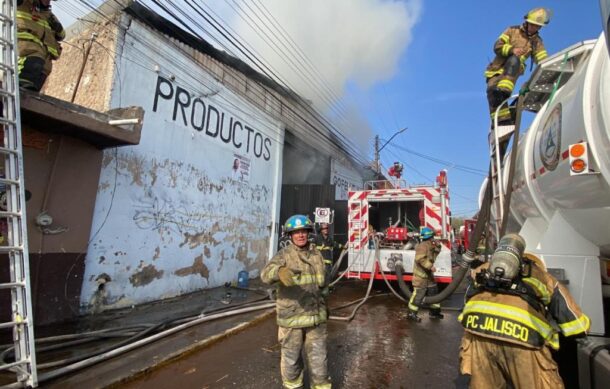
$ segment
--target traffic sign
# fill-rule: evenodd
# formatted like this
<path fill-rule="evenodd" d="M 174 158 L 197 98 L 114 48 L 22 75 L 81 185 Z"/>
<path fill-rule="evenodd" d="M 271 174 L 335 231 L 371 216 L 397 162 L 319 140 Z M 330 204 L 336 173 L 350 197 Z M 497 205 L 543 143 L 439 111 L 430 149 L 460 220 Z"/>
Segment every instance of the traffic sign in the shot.
<path fill-rule="evenodd" d="M 330 223 L 331 215 L 331 209 L 329 208 L 321 208 L 317 207 L 315 210 L 315 222 L 318 223 Z"/>

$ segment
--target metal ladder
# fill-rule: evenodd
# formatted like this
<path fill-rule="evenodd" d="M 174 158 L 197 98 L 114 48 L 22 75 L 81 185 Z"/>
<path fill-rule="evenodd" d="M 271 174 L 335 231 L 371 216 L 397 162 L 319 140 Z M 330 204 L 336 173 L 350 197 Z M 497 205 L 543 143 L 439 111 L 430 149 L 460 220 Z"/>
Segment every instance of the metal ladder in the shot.
<path fill-rule="evenodd" d="M 490 167 L 491 171 L 490 176 L 492 188 L 492 199 L 491 203 L 492 211 L 491 216 L 496 236 L 499 240 L 500 236 L 502 223 L 504 215 L 505 191 L 503 173 L 503 165 L 506 148 L 506 144 L 509 142 L 515 131 L 515 125 L 498 126 L 498 116 L 500 109 L 512 99 L 518 97 L 518 95 L 514 95 L 505 100 L 496 110 L 494 117 L 494 123 L 489 135 L 490 163 Z"/>
<path fill-rule="evenodd" d="M 0 98 L 3 106 L 0 121 L 4 134 L 4 139 L 0 147 L 0 153 L 3 158 L 4 177 L 0 179 L 0 186 L 4 187 L 6 199 L 6 210 L 0 210 L 0 220 L 5 221 L 8 227 L 7 238 L 0 247 L 1 261 L 8 259 L 10 268 L 10 282 L 0 283 L 0 290 L 10 290 L 12 321 L 0 323 L 0 330 L 11 328 L 13 333 L 14 362 L 4 363 L 0 360 L 0 371 L 10 370 L 15 373 L 16 378 L 15 382 L 4 387 L 37 387 L 37 376 L 34 341 L 33 316 L 30 287 L 30 279 L 25 208 L 23 157 L 18 78 L 16 11 L 16 0 L 0 0 L 0 16 L 1 22 L 0 53 Z"/>

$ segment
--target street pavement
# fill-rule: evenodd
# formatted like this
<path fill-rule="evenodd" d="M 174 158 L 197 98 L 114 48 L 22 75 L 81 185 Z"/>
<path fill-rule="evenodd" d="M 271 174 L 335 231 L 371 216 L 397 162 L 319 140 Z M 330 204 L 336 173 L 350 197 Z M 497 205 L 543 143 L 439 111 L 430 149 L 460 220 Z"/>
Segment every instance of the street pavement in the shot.
<path fill-rule="evenodd" d="M 334 388 L 467 388 L 467 380 L 458 373 L 459 344 L 463 331 L 456 318 L 457 311 L 445 311 L 445 320 L 429 320 L 425 309 L 421 315 L 423 319 L 419 324 L 406 320 L 406 305 L 381 287 L 372 292 L 385 295 L 373 297 L 362 306 L 352 322 L 331 321 L 328 325 L 329 338 L 328 343 L 329 368 Z M 269 317 L 242 331 L 201 350 L 189 354 L 180 359 L 156 369 L 130 382 L 120 384 L 122 388 L 210 388 L 281 388 L 279 368 L 280 356 L 275 317 Z M 330 299 L 330 307 L 338 306 L 365 295 L 366 283 L 361 281 L 351 281 L 337 287 Z M 337 311 L 333 311 L 333 315 L 348 316 L 353 306 Z M 458 294 L 450 303 L 455 307 L 459 306 L 460 297 Z"/>

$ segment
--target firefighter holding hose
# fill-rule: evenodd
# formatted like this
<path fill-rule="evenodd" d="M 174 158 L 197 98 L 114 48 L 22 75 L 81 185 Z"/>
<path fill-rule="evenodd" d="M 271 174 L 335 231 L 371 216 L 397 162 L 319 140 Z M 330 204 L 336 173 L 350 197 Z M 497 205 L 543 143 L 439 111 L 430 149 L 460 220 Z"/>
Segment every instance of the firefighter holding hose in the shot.
<path fill-rule="evenodd" d="M 426 295 L 434 295 L 438 293 L 438 288 L 433 274 L 436 270 L 434 263 L 440 251 L 440 244 L 432 239 L 434 236 L 434 231 L 428 227 L 423 227 L 420 232 L 420 236 L 422 240 L 415 248 L 415 259 L 413 267 L 413 278 L 412 282 L 414 290 L 408 303 L 408 307 L 409 311 L 407 317 L 409 319 L 417 322 L 421 321 L 418 312 Z M 433 319 L 442 319 L 445 317 L 441 313 L 440 303 L 430 305 L 429 317 Z"/>

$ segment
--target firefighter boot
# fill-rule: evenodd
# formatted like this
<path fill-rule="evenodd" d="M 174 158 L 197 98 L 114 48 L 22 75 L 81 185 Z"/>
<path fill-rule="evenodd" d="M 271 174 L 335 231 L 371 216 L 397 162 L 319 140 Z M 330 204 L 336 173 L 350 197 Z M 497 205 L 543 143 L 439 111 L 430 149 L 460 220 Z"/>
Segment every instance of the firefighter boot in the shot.
<path fill-rule="evenodd" d="M 419 317 L 417 312 L 415 311 L 409 310 L 408 314 L 407 315 L 407 319 L 413 321 L 417 322 L 421 322 L 421 318 Z"/>
<path fill-rule="evenodd" d="M 439 308 L 431 308 L 429 314 L 429 318 L 432 319 L 443 319 L 444 317 L 445 316 L 441 313 L 441 309 Z"/>

